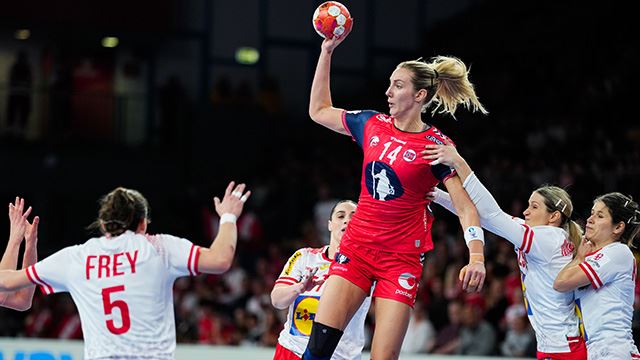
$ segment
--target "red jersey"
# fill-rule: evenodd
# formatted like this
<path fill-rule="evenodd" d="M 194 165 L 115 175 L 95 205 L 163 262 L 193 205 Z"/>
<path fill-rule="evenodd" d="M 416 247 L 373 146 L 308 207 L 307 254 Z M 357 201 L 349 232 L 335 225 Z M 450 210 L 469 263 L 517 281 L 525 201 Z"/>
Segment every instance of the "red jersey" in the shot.
<path fill-rule="evenodd" d="M 431 227 L 433 216 L 428 206 L 427 194 L 439 183 L 454 175 L 456 170 L 441 164 L 433 166 L 419 156 L 427 144 L 443 144 L 447 138 L 435 126 L 418 133 L 405 132 L 396 128 L 392 117 L 373 111 L 345 111 L 343 115 L 343 126 L 364 151 L 364 159 L 362 171 L 361 191 L 356 212 L 346 230 L 343 241 L 352 241 L 367 247 L 391 252 L 412 253 L 424 253 L 434 248 L 431 236 Z"/>

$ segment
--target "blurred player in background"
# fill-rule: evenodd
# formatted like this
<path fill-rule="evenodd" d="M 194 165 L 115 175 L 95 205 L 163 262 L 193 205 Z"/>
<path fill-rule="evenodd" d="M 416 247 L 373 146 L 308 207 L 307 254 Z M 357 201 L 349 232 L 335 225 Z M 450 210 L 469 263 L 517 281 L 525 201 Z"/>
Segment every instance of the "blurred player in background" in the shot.
<path fill-rule="evenodd" d="M 173 304 L 173 282 L 179 277 L 204 273 L 219 274 L 229 269 L 233 260 L 237 238 L 236 219 L 241 214 L 244 202 L 250 196 L 250 192 L 244 193 L 245 185 L 231 182 L 226 189 L 223 199 L 214 198 L 215 208 L 220 217 L 220 228 L 217 236 L 210 248 L 201 248 L 184 239 L 168 235 L 147 235 L 149 209 L 147 201 L 138 191 L 122 188 L 117 188 L 102 198 L 98 218 L 95 224 L 103 233 L 102 237 L 89 239 L 85 244 L 65 248 L 25 270 L 16 271 L 6 270 L 0 271 L 0 291 L 11 291 L 27 287 L 33 284 L 39 285 L 45 294 L 69 292 L 79 311 L 85 342 L 85 359 L 123 358 L 130 359 L 173 359 L 176 343 Z"/>
<path fill-rule="evenodd" d="M 446 166 L 433 166 L 416 155 L 429 143 L 443 143 L 447 138 L 438 129 L 422 121 L 421 115 L 431 104 L 435 105 L 433 112 L 453 114 L 459 104 L 486 113 L 468 79 L 467 67 L 458 59 L 449 57 L 436 57 L 433 62 L 411 61 L 400 63 L 391 76 L 390 85 L 386 92 L 390 116 L 372 111 L 348 111 L 333 107 L 330 90 L 330 68 L 333 51 L 348 36 L 348 31 L 341 36 L 323 40 L 310 95 L 309 114 L 314 121 L 336 132 L 350 136 L 363 148 L 364 156 L 360 197 L 358 203 L 358 210 L 349 224 L 330 272 L 303 359 L 330 359 L 347 325 L 370 292 L 372 285 L 376 282 L 374 291 L 376 324 L 371 351 L 373 359 L 393 359 L 398 357 L 422 275 L 424 254 L 433 248 L 430 231 L 433 217 L 427 206 L 429 202 L 427 195 L 438 183 L 443 182 L 451 194 L 461 222 L 470 251 L 469 263 L 460 272 L 466 291 L 479 291 L 482 287 L 485 275 L 483 246 L 484 242 L 477 212 L 454 171 Z"/>
<path fill-rule="evenodd" d="M 348 224 L 356 210 L 357 204 L 349 200 L 341 200 L 335 204 L 331 211 L 328 226 L 330 233 L 330 244 L 321 248 L 304 248 L 295 252 L 290 258 L 276 282 L 271 295 L 273 305 L 279 309 L 289 308 L 285 326 L 280 335 L 276 349 L 274 360 L 300 360 L 307 345 L 318 303 L 324 289 L 324 283 L 328 275 L 330 265 L 339 247 L 340 242 Z M 365 319 L 370 306 L 371 298 L 367 297 L 349 323 L 333 355 L 332 359 L 348 360 L 359 359 L 365 342 L 364 325 Z"/>
<path fill-rule="evenodd" d="M 574 260 L 561 271 L 555 281 L 554 286 L 558 291 L 569 292 L 575 291 L 576 302 L 582 322 L 581 326 L 587 347 L 588 359 L 593 360 L 616 359 L 640 359 L 640 354 L 633 340 L 632 329 L 637 269 L 636 261 L 630 248 L 640 232 L 640 210 L 638 204 L 629 196 L 614 192 L 595 198 L 590 216 L 587 220 L 585 234 Z"/>
<path fill-rule="evenodd" d="M 579 332 L 579 321 L 576 313 L 573 293 L 561 293 L 553 289 L 553 282 L 558 274 L 572 259 L 581 239 L 582 231 L 579 225 L 571 220 L 573 209 L 571 198 L 565 190 L 554 186 L 543 186 L 533 191 L 528 201 L 528 206 L 523 213 L 524 220 L 509 215 L 503 212 L 491 194 L 474 174 L 469 166 L 452 145 L 428 145 L 422 156 L 427 160 L 453 167 L 463 181 L 463 185 L 477 208 L 483 228 L 511 242 L 515 247 L 521 274 L 521 278 L 526 311 L 536 335 L 538 359 L 560 359 L 575 360 L 586 359 L 586 350 L 584 341 Z M 434 201 L 455 213 L 448 193 L 435 188 Z"/>
<path fill-rule="evenodd" d="M 15 270 L 17 265 L 19 249 L 24 238 L 26 243 L 22 269 L 24 269 L 36 263 L 37 261 L 37 235 L 38 231 L 39 217 L 34 217 L 32 224 L 27 220 L 31 212 L 31 206 L 24 212 L 24 199 L 16 197 L 15 204 L 9 203 L 10 235 L 7 247 L 0 262 L 0 270 Z M 2 306 L 16 310 L 23 311 L 30 309 L 35 289 L 34 285 L 12 292 L 0 292 L 0 306 Z"/>

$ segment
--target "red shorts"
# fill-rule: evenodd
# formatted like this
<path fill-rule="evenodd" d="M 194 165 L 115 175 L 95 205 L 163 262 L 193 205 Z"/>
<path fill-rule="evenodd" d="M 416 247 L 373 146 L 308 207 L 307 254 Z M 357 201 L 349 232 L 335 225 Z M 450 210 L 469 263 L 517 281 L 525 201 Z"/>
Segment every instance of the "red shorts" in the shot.
<path fill-rule="evenodd" d="M 335 256 L 335 260 L 330 267 L 329 275 L 339 276 L 355 284 L 368 294 L 375 280 L 375 289 L 372 296 L 393 300 L 407 304 L 412 307 L 415 303 L 418 287 L 422 274 L 424 258 L 424 254 L 417 254 L 390 252 L 363 247 L 351 241 L 346 241 L 341 243 L 339 251 Z"/>
<path fill-rule="evenodd" d="M 570 352 L 566 353 L 549 353 L 537 352 L 537 360 L 586 360 L 587 356 L 586 346 L 583 337 L 566 337 L 569 342 Z"/>
<path fill-rule="evenodd" d="M 276 347 L 275 353 L 273 359 L 274 360 L 299 360 L 302 358 L 298 356 L 295 353 L 284 347 L 279 343 L 278 343 Z"/>

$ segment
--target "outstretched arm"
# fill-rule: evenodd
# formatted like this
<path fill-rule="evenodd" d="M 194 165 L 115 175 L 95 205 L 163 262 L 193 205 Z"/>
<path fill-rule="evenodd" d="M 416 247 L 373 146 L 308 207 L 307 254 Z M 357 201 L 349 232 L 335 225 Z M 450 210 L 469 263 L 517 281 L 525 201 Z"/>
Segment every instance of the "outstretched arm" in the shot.
<path fill-rule="evenodd" d="M 198 265 L 199 272 L 213 274 L 218 274 L 223 273 L 231 267 L 235 252 L 237 241 L 237 233 L 236 220 L 241 215 L 244 203 L 251 195 L 251 191 L 244 192 L 245 188 L 245 184 L 236 185 L 233 181 L 229 183 L 222 201 L 217 197 L 214 198 L 214 202 L 216 211 L 220 217 L 220 225 L 218 233 L 209 249 L 201 249 Z"/>
<path fill-rule="evenodd" d="M 341 134 L 349 134 L 343 125 L 342 118 L 344 110 L 333 107 L 330 89 L 330 71 L 332 54 L 335 49 L 346 37 L 349 33 L 346 33 L 341 36 L 330 39 L 326 39 L 323 41 L 311 89 L 309 108 L 309 114 L 313 121 Z"/>
<path fill-rule="evenodd" d="M 518 247 L 522 246 L 524 237 L 526 230 L 518 219 L 514 218 L 503 211 L 491 194 L 475 175 L 466 161 L 462 158 L 454 147 L 450 145 L 427 145 L 427 149 L 422 154 L 424 159 L 433 160 L 433 163 L 440 163 L 455 168 L 459 175 L 463 180 L 463 186 L 475 205 L 479 214 L 482 227 L 501 237 L 505 238 L 513 244 Z M 435 188 L 434 201 L 453 212 L 451 208 L 451 203 L 446 193 Z"/>
<path fill-rule="evenodd" d="M 37 262 L 37 231 L 39 220 L 38 216 L 34 218 L 33 223 L 29 223 L 27 219 L 31 211 L 31 206 L 23 213 L 24 205 L 24 199 L 17 197 L 14 205 L 9 203 L 10 235 L 8 245 L 0 263 L 0 270 L 16 270 L 19 248 L 23 238 L 26 238 L 26 244 L 25 253 L 23 257 L 23 269 Z M 17 291 L 0 294 L 0 305 L 20 311 L 28 310 L 31 306 L 35 288 L 33 285 Z M 3 281 L 9 281 L 3 285 L 6 287 L 22 287 L 23 284 L 30 285 L 27 278 L 25 283 L 21 282 L 26 276 L 26 271 L 11 274 L 3 273 Z"/>

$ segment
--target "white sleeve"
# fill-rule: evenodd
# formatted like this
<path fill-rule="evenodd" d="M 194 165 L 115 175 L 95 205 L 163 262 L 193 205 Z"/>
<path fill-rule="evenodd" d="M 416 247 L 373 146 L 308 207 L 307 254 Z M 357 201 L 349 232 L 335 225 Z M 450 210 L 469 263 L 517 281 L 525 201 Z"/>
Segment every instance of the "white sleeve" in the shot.
<path fill-rule="evenodd" d="M 76 246 L 65 248 L 42 260 L 31 266 L 27 267 L 26 272 L 28 277 L 31 282 L 40 287 L 42 292 L 47 295 L 63 292 L 68 292 L 67 281 L 68 267 L 66 265 L 71 263 L 71 253 Z"/>
<path fill-rule="evenodd" d="M 154 236 L 160 243 L 166 253 L 169 273 L 175 277 L 188 276 L 194 276 L 199 274 L 198 269 L 198 263 L 200 252 L 200 247 L 195 245 L 188 240 L 170 235 L 163 234 Z"/>
<path fill-rule="evenodd" d="M 304 259 L 305 255 L 305 249 L 300 249 L 293 254 L 289 259 L 285 265 L 279 277 L 274 283 L 277 284 L 292 285 L 300 281 L 304 273 L 306 266 Z"/>
<path fill-rule="evenodd" d="M 598 289 L 606 284 L 615 280 L 620 276 L 628 273 L 632 273 L 634 269 L 634 260 L 633 256 L 626 246 L 622 245 L 608 248 L 604 248 L 597 252 L 586 257 L 584 262 L 580 263 L 579 266 L 589 279 L 594 289 Z"/>
<path fill-rule="evenodd" d="M 481 226 L 485 229 L 499 236 L 504 238 L 532 258 L 540 257 L 546 258 L 544 249 L 540 246 L 532 246 L 535 241 L 535 231 L 528 226 L 520 219 L 511 216 L 505 213 L 499 206 L 491 194 L 475 175 L 476 174 L 472 173 L 464 181 L 463 185 L 477 209 L 480 218 Z M 454 213 L 453 205 L 449 196 L 445 191 L 436 192 L 436 196 L 435 201 Z M 540 245 L 536 241 L 536 245 Z"/>
<path fill-rule="evenodd" d="M 434 197 L 433 202 L 443 207 L 450 212 L 456 215 L 458 215 L 456 211 L 450 196 L 448 192 L 442 190 L 436 187 L 435 189 L 434 187 Z"/>

